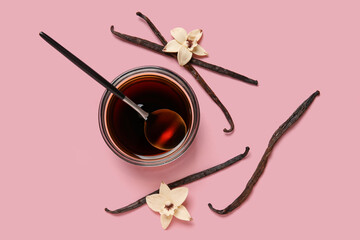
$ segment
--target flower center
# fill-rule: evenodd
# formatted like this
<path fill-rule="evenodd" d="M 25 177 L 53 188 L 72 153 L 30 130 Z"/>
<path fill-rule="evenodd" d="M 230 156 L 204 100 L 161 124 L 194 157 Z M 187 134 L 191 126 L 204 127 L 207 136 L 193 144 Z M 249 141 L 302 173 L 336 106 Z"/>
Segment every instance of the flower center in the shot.
<path fill-rule="evenodd" d="M 186 43 L 189 49 L 190 48 L 191 48 L 194 42 L 193 41 L 188 39 L 186 42 Z"/>
<path fill-rule="evenodd" d="M 174 207 L 173 203 L 169 202 L 166 202 L 164 207 L 166 207 L 164 208 L 168 210 L 168 211 Z"/>

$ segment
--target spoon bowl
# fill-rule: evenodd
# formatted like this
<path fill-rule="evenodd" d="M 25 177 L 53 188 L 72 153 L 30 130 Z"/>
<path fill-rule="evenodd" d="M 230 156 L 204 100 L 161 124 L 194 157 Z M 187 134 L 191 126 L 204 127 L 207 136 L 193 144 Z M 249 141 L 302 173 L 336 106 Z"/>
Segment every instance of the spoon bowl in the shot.
<path fill-rule="evenodd" d="M 167 109 L 159 109 L 149 114 L 144 126 L 145 136 L 149 143 L 156 148 L 163 150 L 170 150 L 176 147 L 184 138 L 186 134 L 187 130 L 186 124 L 182 118 L 179 114 L 171 110 Z"/>

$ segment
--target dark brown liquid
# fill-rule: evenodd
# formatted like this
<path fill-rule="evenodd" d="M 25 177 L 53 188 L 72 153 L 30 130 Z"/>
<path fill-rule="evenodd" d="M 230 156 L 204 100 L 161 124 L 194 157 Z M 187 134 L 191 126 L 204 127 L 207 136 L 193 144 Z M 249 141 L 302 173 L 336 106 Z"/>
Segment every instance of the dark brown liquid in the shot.
<path fill-rule="evenodd" d="M 146 111 L 150 113 L 160 109 L 169 109 L 179 114 L 183 119 L 189 129 L 191 122 L 191 112 L 189 103 L 185 95 L 171 80 L 155 75 L 146 75 L 135 78 L 129 82 L 121 86 L 120 90 L 129 98 L 142 107 Z M 144 119 L 134 110 L 117 97 L 112 96 L 109 102 L 106 120 L 111 137 L 118 146 L 126 152 L 131 155 L 153 156 L 165 153 L 167 150 L 160 150 L 152 146 L 145 137 L 144 128 Z"/>

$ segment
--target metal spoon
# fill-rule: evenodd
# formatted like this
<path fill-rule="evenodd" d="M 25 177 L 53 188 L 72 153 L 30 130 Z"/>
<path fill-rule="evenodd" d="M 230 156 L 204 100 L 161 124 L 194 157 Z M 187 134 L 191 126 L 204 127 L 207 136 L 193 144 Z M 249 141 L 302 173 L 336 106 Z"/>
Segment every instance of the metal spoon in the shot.
<path fill-rule="evenodd" d="M 67 58 L 113 94 L 121 99 L 141 115 L 145 119 L 144 130 L 145 136 L 150 144 L 155 147 L 162 150 L 170 150 L 177 146 L 185 137 L 187 129 L 185 122 L 179 114 L 169 109 L 160 109 L 150 113 L 145 111 L 125 95 L 113 85 L 78 58 L 62 46 L 49 36 L 42 31 L 38 34 L 48 43 L 61 53 Z"/>

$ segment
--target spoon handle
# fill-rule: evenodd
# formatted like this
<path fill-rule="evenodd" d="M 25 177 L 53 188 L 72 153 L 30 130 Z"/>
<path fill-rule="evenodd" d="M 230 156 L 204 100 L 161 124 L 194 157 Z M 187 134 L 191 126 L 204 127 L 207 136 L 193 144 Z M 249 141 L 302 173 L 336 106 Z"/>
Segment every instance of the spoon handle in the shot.
<path fill-rule="evenodd" d="M 102 85 L 111 92 L 123 100 L 126 96 L 121 92 L 113 85 L 105 79 L 94 70 L 91 68 L 85 63 L 70 52 L 53 39 L 45 33 L 44 32 L 40 32 L 39 34 L 43 39 L 57 50 L 86 73 L 95 80 Z"/>
<path fill-rule="evenodd" d="M 53 39 L 49 36 L 43 32 L 38 33 L 43 39 L 57 50 L 77 66 L 85 72 L 91 77 L 103 86 L 112 93 L 121 99 L 131 107 L 135 110 L 146 120 L 149 115 L 149 114 L 140 107 L 134 103 L 131 99 L 127 98 L 124 94 L 113 85 L 82 61 L 74 55 Z"/>

